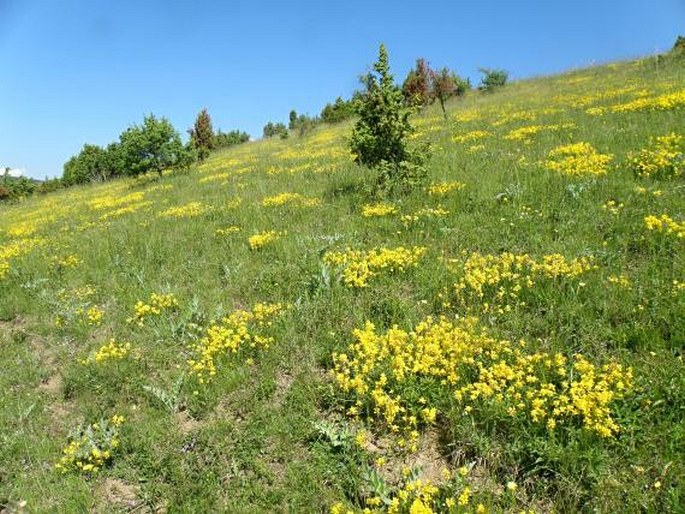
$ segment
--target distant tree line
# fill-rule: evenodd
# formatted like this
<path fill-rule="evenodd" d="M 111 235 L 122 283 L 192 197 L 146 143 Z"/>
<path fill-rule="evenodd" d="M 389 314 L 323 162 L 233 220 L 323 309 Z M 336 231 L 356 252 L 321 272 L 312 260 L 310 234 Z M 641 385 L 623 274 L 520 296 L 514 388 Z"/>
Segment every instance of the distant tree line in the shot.
<path fill-rule="evenodd" d="M 401 87 L 405 106 L 421 108 L 438 101 L 446 117 L 445 103 L 449 98 L 462 96 L 472 88 L 470 80 L 445 67 L 439 70 L 432 70 L 425 59 L 420 58 L 408 73 Z M 350 99 L 337 98 L 334 102 L 326 104 L 318 116 L 312 117 L 305 114 L 298 114 L 294 109 L 289 112 L 288 125 L 281 122 L 268 122 L 263 128 L 263 138 L 278 137 L 285 140 L 290 134 L 304 135 L 320 124 L 332 124 L 341 122 L 358 115 L 359 107 L 364 98 L 366 91 L 355 91 Z M 509 75 L 505 70 L 480 68 L 479 71 L 484 74 L 478 87 L 479 91 L 492 91 L 506 84 Z"/>

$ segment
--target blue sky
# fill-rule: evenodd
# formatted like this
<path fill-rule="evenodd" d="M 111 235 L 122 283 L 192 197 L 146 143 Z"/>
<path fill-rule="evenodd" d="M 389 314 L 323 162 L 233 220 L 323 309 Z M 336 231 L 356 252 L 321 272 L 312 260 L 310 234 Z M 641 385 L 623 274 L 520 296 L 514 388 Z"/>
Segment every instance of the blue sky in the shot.
<path fill-rule="evenodd" d="M 685 33 L 685 0 L 575 0 L 571 2 L 540 0 L 469 2 L 434 0 L 427 2 L 333 1 L 253 2 L 235 1 L 119 0 L 115 3 L 80 0 L 0 0 L 0 165 L 24 169 L 27 175 L 39 178 L 61 175 L 63 163 L 86 143 L 104 145 L 117 139 L 120 132 L 149 113 L 167 117 L 184 136 L 200 109 L 207 107 L 216 127 L 226 131 L 237 128 L 259 137 L 266 121 L 286 121 L 290 109 L 314 115 L 339 95 L 348 97 L 358 85 L 357 78 L 374 62 L 380 41 L 389 49 L 391 69 L 400 82 L 417 57 L 424 57 L 435 67 L 447 66 L 478 83 L 478 67 L 506 68 L 514 79 L 552 73 L 596 63 L 641 56 L 669 49 L 680 31 Z"/>

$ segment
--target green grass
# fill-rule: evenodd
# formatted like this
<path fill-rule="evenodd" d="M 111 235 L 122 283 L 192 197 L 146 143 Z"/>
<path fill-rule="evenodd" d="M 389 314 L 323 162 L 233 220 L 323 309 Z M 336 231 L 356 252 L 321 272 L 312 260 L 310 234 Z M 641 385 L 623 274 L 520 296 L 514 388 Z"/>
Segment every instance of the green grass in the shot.
<path fill-rule="evenodd" d="M 462 181 L 467 187 L 438 198 L 422 190 L 389 200 L 399 213 L 383 217 L 362 217 L 362 205 L 379 202 L 368 193 L 374 174 L 353 164 L 346 149 L 351 123 L 324 127 L 305 137 L 250 143 L 215 154 L 190 172 L 69 189 L 0 208 L 0 271 L 5 250 L 19 240 L 19 254 L 8 256 L 9 270 L 0 283 L 0 492 L 0 507 L 33 512 L 123 512 L 127 510 L 185 512 L 326 511 L 338 502 L 357 511 L 384 486 L 372 477 L 379 457 L 389 462 L 375 471 L 389 489 L 403 485 L 401 468 L 417 464 L 417 474 L 443 487 L 441 501 L 462 489 L 444 485 L 435 469 L 470 467 L 471 511 L 481 502 L 492 511 L 681 512 L 685 507 L 685 382 L 682 355 L 685 338 L 684 238 L 647 230 L 644 217 L 665 214 L 677 222 L 685 221 L 684 180 L 636 178 L 629 168 L 629 154 L 649 146 L 650 138 L 674 133 L 685 136 L 682 108 L 591 115 L 586 110 L 682 90 L 685 74 L 683 63 L 646 59 L 518 82 L 489 95 L 473 93 L 450 103 L 448 123 L 435 105 L 416 117 L 420 140 L 431 141 L 430 181 Z M 574 420 L 551 433 L 525 415 L 513 419 L 495 406 L 483 406 L 466 415 L 448 387 L 423 376 L 400 386 L 410 405 L 422 394 L 439 409 L 434 426 L 420 425 L 419 449 L 412 453 L 396 449 L 397 438 L 383 423 L 345 415 L 354 397 L 341 391 L 331 373 L 334 352 L 343 352 L 368 320 L 382 333 L 394 325 L 408 331 L 428 316 L 476 316 L 481 327 L 499 339 L 527 341 L 529 351 L 581 355 L 599 365 L 614 361 L 633 368 L 633 391 L 611 405 L 620 432 L 604 439 Z M 539 261 L 544 255 L 591 256 L 597 268 L 577 277 L 542 280 L 521 295 L 527 304 L 504 314 L 485 312 L 476 297 L 461 303 L 454 290 L 469 254 L 526 254 Z M 210 326 L 236 309 L 250 309 L 258 302 L 280 302 L 289 307 L 265 331 L 274 341 L 267 349 L 247 347 L 219 359 L 214 380 L 200 385 L 187 366 L 192 345 Z M 54 470 L 72 430 L 116 414 L 125 415 L 120 448 L 96 475 Z M 322 264 L 326 251 L 424 246 L 428 248 L 417 266 L 402 273 L 381 273 L 361 289 L 346 287 L 338 270 Z M 547 169 L 548 154 L 554 147 L 588 141 L 599 153 L 613 155 L 607 175 L 570 177 Z M 152 293 L 174 293 L 179 306 L 147 319 L 142 327 L 130 322 L 137 301 L 148 301 Z M 289 191 L 320 200 L 318 207 L 262 206 L 263 198 Z M 111 339 L 132 344 L 125 359 L 81 364 Z M 450 214 L 403 225 L 400 216 L 439 205 Z M 563 125 L 532 135 L 529 142 L 505 139 L 513 129 L 532 125 Z M 285 234 L 255 252 L 248 247 L 248 237 L 271 229 Z M 159 214 L 193 201 L 203 205 L 197 216 L 174 218 Z M 84 311 L 95 306 L 103 312 L 101 325 L 88 325 Z M 453 137 L 484 130 L 491 135 L 461 144 Z M 616 215 L 602 208 L 610 199 L 623 204 Z M 240 232 L 217 236 L 216 229 L 239 226 Z M 627 288 L 608 281 L 610 276 L 627 278 Z M 134 208 L 102 220 L 103 215 L 129 205 Z M 356 436 L 363 432 L 371 443 L 355 444 Z M 75 255 L 76 266 L 58 262 Z M 519 488 L 512 492 L 504 486 L 512 480 Z"/>

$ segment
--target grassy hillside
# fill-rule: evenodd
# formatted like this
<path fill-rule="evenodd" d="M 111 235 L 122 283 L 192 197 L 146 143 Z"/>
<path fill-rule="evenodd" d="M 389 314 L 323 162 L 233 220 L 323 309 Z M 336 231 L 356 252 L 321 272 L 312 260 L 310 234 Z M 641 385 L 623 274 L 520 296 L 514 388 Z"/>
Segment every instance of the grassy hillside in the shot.
<path fill-rule="evenodd" d="M 415 117 L 418 139 L 433 142 L 429 185 L 407 197 L 378 199 L 368 193 L 373 176 L 353 164 L 346 145 L 351 124 L 322 128 L 307 137 L 251 143 L 214 155 L 191 172 L 72 189 L 0 209 L 0 504 L 9 512 L 234 512 L 289 511 L 489 512 L 514 511 L 682 512 L 685 508 L 685 377 L 682 354 L 685 337 L 685 186 L 683 180 L 685 65 L 642 59 L 515 83 L 493 94 L 473 94 L 450 104 L 447 123 L 436 106 Z"/>

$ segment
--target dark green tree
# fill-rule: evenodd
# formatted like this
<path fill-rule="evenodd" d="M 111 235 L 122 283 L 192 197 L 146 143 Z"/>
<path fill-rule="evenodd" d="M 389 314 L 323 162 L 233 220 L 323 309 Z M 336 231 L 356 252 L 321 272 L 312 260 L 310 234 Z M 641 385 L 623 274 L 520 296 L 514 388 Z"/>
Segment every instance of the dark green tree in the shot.
<path fill-rule="evenodd" d="M 428 148 L 412 149 L 408 144 L 407 138 L 414 130 L 409 120 L 413 110 L 405 104 L 402 92 L 395 83 L 389 68 L 388 55 L 385 45 L 380 44 L 378 60 L 373 67 L 374 71 L 361 78 L 365 88 L 357 110 L 359 118 L 353 129 L 350 145 L 351 150 L 358 164 L 378 170 L 378 186 L 382 189 L 411 188 L 425 178 L 426 172 L 424 164 Z"/>
<path fill-rule="evenodd" d="M 481 82 L 478 88 L 484 91 L 490 92 L 505 85 L 508 79 L 508 72 L 501 69 L 479 68 L 479 71 L 482 75 Z"/>
<path fill-rule="evenodd" d="M 355 113 L 354 102 L 351 100 L 347 101 L 340 97 L 338 97 L 333 104 L 329 103 L 322 109 L 320 117 L 324 123 L 336 123 L 352 117 Z"/>
<path fill-rule="evenodd" d="M 190 142 L 197 152 L 199 160 L 202 161 L 206 159 L 210 152 L 214 148 L 215 136 L 210 115 L 206 109 L 202 109 L 198 114 L 193 128 L 189 129 L 188 132 L 190 136 Z"/>
<path fill-rule="evenodd" d="M 282 138 L 286 138 L 288 133 L 288 129 L 284 124 L 279 122 L 275 123 L 269 122 L 263 127 L 263 138 L 270 138 L 275 136 L 279 136 Z"/>
<path fill-rule="evenodd" d="M 145 117 L 142 125 L 133 125 L 120 135 L 120 147 L 121 155 L 127 174 L 136 176 L 151 171 L 155 171 L 161 175 L 164 169 L 189 166 L 192 161 L 189 150 L 184 146 L 178 133 L 170 122 L 164 118 L 157 119 L 153 114 Z"/>
<path fill-rule="evenodd" d="M 297 124 L 298 118 L 297 112 L 295 110 L 291 110 L 289 114 L 289 123 L 288 127 L 290 131 L 295 129 Z"/>

